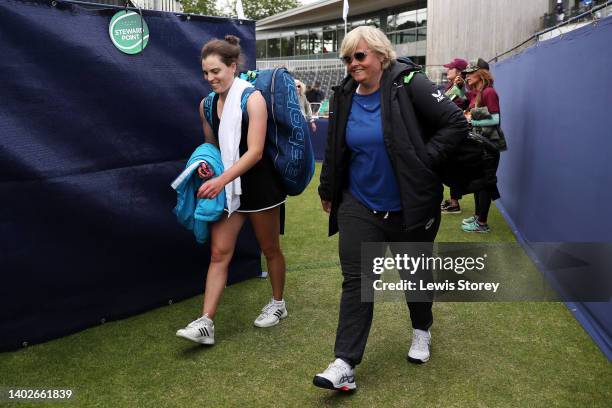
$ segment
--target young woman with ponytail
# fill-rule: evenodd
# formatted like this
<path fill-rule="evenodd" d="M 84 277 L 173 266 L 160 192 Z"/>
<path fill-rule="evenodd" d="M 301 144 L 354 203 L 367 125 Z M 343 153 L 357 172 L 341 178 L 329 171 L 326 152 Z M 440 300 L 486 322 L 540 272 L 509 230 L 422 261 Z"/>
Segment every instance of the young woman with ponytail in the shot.
<path fill-rule="evenodd" d="M 238 234 L 247 218 L 251 222 L 260 247 L 266 259 L 272 288 L 272 298 L 253 323 L 258 327 L 268 327 L 278 324 L 287 314 L 283 294 L 285 279 L 285 259 L 280 247 L 281 210 L 286 198 L 279 179 L 276 175 L 271 159 L 264 155 L 268 114 L 265 101 L 260 92 L 249 89 L 252 85 L 236 76 L 241 53 L 238 37 L 227 35 L 224 40 L 217 39 L 206 42 L 201 53 L 202 70 L 214 93 L 211 118 L 206 118 L 203 98 L 199 108 L 206 143 L 213 144 L 220 148 L 224 169 L 221 175 L 203 182 L 197 193 L 198 198 L 204 199 L 213 198 L 225 190 L 226 196 L 226 214 L 211 225 L 211 257 L 206 279 L 202 316 L 176 332 L 176 335 L 201 344 L 214 344 L 214 319 L 228 276 L 228 267 L 235 249 Z M 205 168 L 199 168 L 198 173 L 205 180 L 208 175 Z M 249 95 L 243 112 L 241 106 L 243 95 Z"/>

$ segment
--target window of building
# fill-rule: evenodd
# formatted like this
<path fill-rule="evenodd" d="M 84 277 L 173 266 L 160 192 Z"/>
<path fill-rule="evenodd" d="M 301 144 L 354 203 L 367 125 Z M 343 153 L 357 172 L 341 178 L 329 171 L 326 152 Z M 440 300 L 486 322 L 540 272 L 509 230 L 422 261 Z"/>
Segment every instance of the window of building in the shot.
<path fill-rule="evenodd" d="M 417 29 L 417 41 L 424 41 L 426 40 L 427 32 L 427 28 L 425 27 L 421 27 Z"/>
<path fill-rule="evenodd" d="M 427 9 L 425 8 L 421 9 L 419 9 L 417 15 L 417 25 L 420 27 L 426 26 L 427 24 Z"/>
<path fill-rule="evenodd" d="M 320 27 L 318 31 L 311 30 L 309 33 L 309 54 L 318 54 L 322 53 L 322 34 Z"/>
<path fill-rule="evenodd" d="M 399 30 L 403 30 L 411 28 L 415 28 L 417 24 L 417 10 L 412 10 L 410 11 L 402 12 L 395 16 L 396 18 L 395 23 L 395 27 L 394 31 Z"/>
<path fill-rule="evenodd" d="M 427 8 L 407 11 L 392 15 L 387 17 L 387 33 L 392 44 L 404 44 L 427 39 L 426 38 Z"/>
<path fill-rule="evenodd" d="M 277 32 L 260 33 L 257 38 L 256 45 L 256 56 L 261 59 L 270 58 L 316 55 L 328 53 L 339 53 L 341 44 L 344 38 L 344 24 L 337 24 L 305 29 Z M 366 25 L 381 28 L 385 25 L 381 19 L 386 18 L 386 34 L 394 45 L 405 44 L 426 40 L 427 30 L 427 8 L 416 10 L 405 11 L 386 16 L 384 12 L 376 16 L 350 21 L 347 26 L 348 32 L 357 26 Z"/>
<path fill-rule="evenodd" d="M 323 38 L 322 53 L 330 53 L 337 52 L 336 31 L 331 31 L 332 27 L 323 27 Z"/>
<path fill-rule="evenodd" d="M 287 57 L 294 56 L 295 52 L 294 48 L 295 42 L 294 38 L 292 36 L 290 37 L 285 37 L 281 38 L 281 56 L 283 57 Z"/>
<path fill-rule="evenodd" d="M 256 43 L 256 58 L 266 58 L 266 40 L 257 40 Z"/>
<path fill-rule="evenodd" d="M 420 65 L 424 66 L 426 63 L 426 57 L 424 56 L 412 56 L 410 57 L 413 62 L 419 65 Z"/>
<path fill-rule="evenodd" d="M 280 57 L 280 39 L 276 38 L 272 39 L 267 40 L 267 58 L 273 58 Z"/>
<path fill-rule="evenodd" d="M 308 55 L 308 37 L 307 33 L 302 35 L 297 35 L 295 38 L 295 55 Z"/>
<path fill-rule="evenodd" d="M 349 24 L 348 31 L 349 31 L 353 28 L 355 28 L 359 26 L 365 25 L 366 20 L 360 19 L 362 20 L 351 20 Z"/>
<path fill-rule="evenodd" d="M 336 35 L 337 39 L 336 43 L 337 45 L 337 51 L 340 52 L 341 45 L 345 35 L 344 27 L 339 26 L 339 27 L 336 31 Z M 350 31 L 350 28 L 347 27 L 347 31 Z"/>
<path fill-rule="evenodd" d="M 410 29 L 408 30 L 400 31 L 395 33 L 395 44 L 402 44 L 409 43 L 417 41 L 417 30 L 415 29 Z"/>
<path fill-rule="evenodd" d="M 374 18 L 369 18 L 364 21 L 364 25 L 371 26 L 378 28 L 380 27 L 380 21 L 379 17 L 372 17 Z"/>

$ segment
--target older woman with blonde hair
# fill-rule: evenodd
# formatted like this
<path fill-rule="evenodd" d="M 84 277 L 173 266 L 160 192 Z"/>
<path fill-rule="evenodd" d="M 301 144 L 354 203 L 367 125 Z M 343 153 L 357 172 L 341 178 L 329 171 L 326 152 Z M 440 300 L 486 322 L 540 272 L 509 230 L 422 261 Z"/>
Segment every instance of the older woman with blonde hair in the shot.
<path fill-rule="evenodd" d="M 467 123 L 460 109 L 443 95 L 421 72 L 421 67 L 408 60 L 397 61 L 392 45 L 384 33 L 374 27 L 360 26 L 348 33 L 341 45 L 340 54 L 349 74 L 334 91 L 330 105 L 330 117 L 327 147 L 320 179 L 319 193 L 324 211 L 329 213 L 329 236 L 339 232 L 339 255 L 343 278 L 339 318 L 334 351 L 336 359 L 321 373 L 317 374 L 313 381 L 316 386 L 337 390 L 355 390 L 354 368 L 361 362 L 373 318 L 373 302 L 362 301 L 362 282 L 371 277 L 361 275 L 361 243 L 369 242 L 433 242 L 439 227 L 443 187 L 434 170 L 468 134 Z M 409 301 L 408 306 L 413 329 L 412 342 L 407 358 L 412 363 L 423 363 L 429 360 L 430 328 L 433 322 L 432 301 Z M 363 288 L 371 294 L 374 288 L 366 284 Z"/>

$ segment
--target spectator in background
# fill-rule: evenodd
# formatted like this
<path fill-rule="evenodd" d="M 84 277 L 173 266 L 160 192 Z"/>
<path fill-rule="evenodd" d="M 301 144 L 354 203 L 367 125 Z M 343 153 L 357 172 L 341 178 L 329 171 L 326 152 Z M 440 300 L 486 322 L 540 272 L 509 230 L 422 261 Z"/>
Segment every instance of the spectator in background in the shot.
<path fill-rule="evenodd" d="M 559 23 L 563 21 L 564 19 L 564 10 L 563 1 L 561 0 L 557 0 L 557 3 L 555 7 L 555 13 L 557 17 L 557 22 Z"/>
<path fill-rule="evenodd" d="M 468 104 L 465 92 L 465 84 L 462 71 L 466 69 L 468 65 L 467 60 L 456 58 L 443 66 L 448 69 L 446 74 L 448 82 L 444 90 L 445 95 L 457 105 L 461 110 L 465 110 L 467 108 Z M 457 214 L 461 213 L 461 210 L 459 202 L 460 197 L 456 189 L 452 185 L 450 188 L 450 199 L 443 202 L 441 206 L 442 213 L 447 214 Z"/>
<path fill-rule="evenodd" d="M 301 81 L 296 79 L 295 82 L 300 102 L 300 108 L 302 113 L 306 119 L 310 123 L 310 127 L 313 133 L 316 132 L 316 125 L 315 120 L 313 117 L 313 113 L 310 104 L 305 95 L 305 85 Z"/>
<path fill-rule="evenodd" d="M 320 81 L 315 81 L 314 86 L 310 89 L 311 90 L 306 92 L 306 97 L 308 101 L 308 102 L 315 103 L 319 103 L 324 99 L 324 95 L 320 88 L 322 86 L 321 85 Z"/>
<path fill-rule="evenodd" d="M 449 63 L 443 66 L 448 69 L 446 74 L 448 82 L 445 89 L 445 95 L 455 103 L 459 107 L 464 111 L 467 107 L 467 99 L 465 95 L 465 89 L 462 71 L 466 69 L 468 65 L 467 60 L 456 58 Z"/>
<path fill-rule="evenodd" d="M 467 84 L 471 89 L 468 95 L 471 123 L 475 131 L 487 136 L 500 150 L 505 150 L 505 140 L 502 148 L 500 143 L 489 136 L 496 132 L 499 139 L 499 134 L 498 129 L 500 121 L 500 113 L 499 98 L 497 93 L 493 87 L 493 78 L 488 70 L 476 64 L 467 67 L 465 71 Z M 464 219 L 462 223 L 462 230 L 466 232 L 489 233 L 491 228 L 488 225 L 488 214 L 490 206 L 492 200 L 499 198 L 499 193 L 495 186 L 494 190 L 486 190 L 474 193 L 475 203 L 475 215 L 471 217 Z M 483 61 L 488 66 L 483 59 L 480 65 L 484 66 Z M 477 117 L 483 119 L 477 120 Z"/>
<path fill-rule="evenodd" d="M 467 88 L 466 96 L 468 103 L 464 110 L 467 114 L 469 119 L 469 111 L 471 108 L 469 105 L 470 101 L 471 101 L 475 98 L 478 91 L 476 90 L 472 90 L 470 86 L 466 82 L 466 90 Z M 472 60 L 469 66 L 473 68 L 476 67 L 480 69 L 486 70 L 487 73 L 490 73 L 490 67 L 488 63 L 482 58 L 478 58 L 476 61 Z M 490 80 L 490 86 L 493 87 L 494 83 L 494 78 L 489 74 Z M 467 76 L 466 71 L 463 72 L 464 77 Z"/>

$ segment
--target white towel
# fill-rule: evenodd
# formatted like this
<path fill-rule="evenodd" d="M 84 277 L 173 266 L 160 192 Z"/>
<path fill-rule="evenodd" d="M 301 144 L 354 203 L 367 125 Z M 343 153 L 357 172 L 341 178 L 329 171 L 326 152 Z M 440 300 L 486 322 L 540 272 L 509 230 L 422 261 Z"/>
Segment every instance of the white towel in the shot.
<path fill-rule="evenodd" d="M 226 98 L 220 120 L 219 133 L 219 143 L 223 165 L 225 170 L 229 169 L 235 162 L 239 160 L 239 148 L 242 131 L 241 127 L 242 123 L 242 119 L 241 100 L 243 92 L 246 88 L 254 86 L 252 84 L 239 78 L 235 78 Z M 241 183 L 239 176 L 225 186 L 227 207 L 230 215 L 240 207 Z"/>

